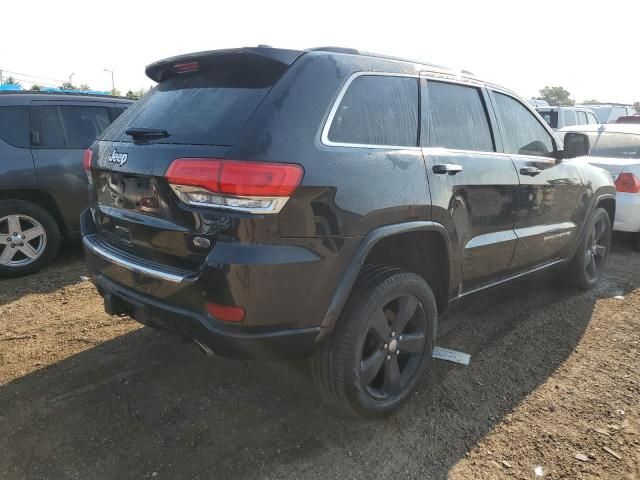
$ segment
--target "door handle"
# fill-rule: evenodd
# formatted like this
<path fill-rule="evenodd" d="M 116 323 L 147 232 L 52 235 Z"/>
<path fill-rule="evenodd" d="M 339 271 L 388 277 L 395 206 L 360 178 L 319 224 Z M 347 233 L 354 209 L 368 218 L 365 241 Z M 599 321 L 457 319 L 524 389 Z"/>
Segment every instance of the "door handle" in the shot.
<path fill-rule="evenodd" d="M 541 173 L 540 169 L 536 167 L 524 167 L 520 169 L 520 174 L 528 176 L 535 176 Z"/>
<path fill-rule="evenodd" d="M 436 164 L 432 166 L 432 171 L 436 174 L 445 174 L 454 175 L 462 171 L 463 169 L 462 165 L 452 164 Z"/>

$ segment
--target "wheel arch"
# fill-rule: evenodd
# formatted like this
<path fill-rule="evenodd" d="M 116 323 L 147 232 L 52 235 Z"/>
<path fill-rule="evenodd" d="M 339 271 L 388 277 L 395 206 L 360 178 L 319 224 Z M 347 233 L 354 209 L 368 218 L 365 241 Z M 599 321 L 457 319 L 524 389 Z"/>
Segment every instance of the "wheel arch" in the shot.
<path fill-rule="evenodd" d="M 363 266 L 369 263 L 379 263 L 399 267 L 417 274 L 424 278 L 433 290 L 440 314 L 444 311 L 449 299 L 451 263 L 451 250 L 450 239 L 444 226 L 436 222 L 426 221 L 415 221 L 378 227 L 364 237 L 346 268 L 336 289 L 321 326 L 328 331 L 333 329 L 345 305 Z M 436 268 L 432 268 L 435 263 Z"/>
<path fill-rule="evenodd" d="M 39 206 L 49 213 L 54 219 L 63 235 L 68 234 L 67 229 L 60 210 L 53 196 L 46 192 L 38 189 L 4 189 L 0 191 L 0 201 L 5 200 L 20 200 L 33 203 Z"/>

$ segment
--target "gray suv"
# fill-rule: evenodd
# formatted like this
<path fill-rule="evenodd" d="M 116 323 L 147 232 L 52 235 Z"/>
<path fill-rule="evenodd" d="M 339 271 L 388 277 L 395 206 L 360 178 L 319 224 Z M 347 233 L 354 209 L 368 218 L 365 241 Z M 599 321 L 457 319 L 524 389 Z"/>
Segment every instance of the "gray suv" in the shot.
<path fill-rule="evenodd" d="M 35 272 L 40 269 L 55 257 L 62 238 L 69 239 L 79 236 L 79 216 L 88 203 L 87 178 L 83 170 L 83 153 L 99 134 L 133 102 L 129 100 L 98 95 L 24 92 L 0 93 L 0 277 L 13 277 Z"/>

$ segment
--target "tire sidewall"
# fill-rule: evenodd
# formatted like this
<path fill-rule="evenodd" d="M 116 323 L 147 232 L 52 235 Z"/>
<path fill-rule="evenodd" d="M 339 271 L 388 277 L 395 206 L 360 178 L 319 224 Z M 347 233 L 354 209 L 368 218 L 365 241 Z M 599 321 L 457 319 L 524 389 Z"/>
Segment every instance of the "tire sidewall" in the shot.
<path fill-rule="evenodd" d="M 597 284 L 601 277 L 602 272 L 606 266 L 610 250 L 612 231 L 611 222 L 608 213 L 602 208 L 598 208 L 594 213 L 588 225 L 588 229 L 585 233 L 579 249 L 576 253 L 575 262 L 575 273 L 577 282 L 583 289 L 587 290 L 591 289 Z M 607 230 L 605 234 L 607 238 L 607 248 L 604 261 L 601 269 L 597 277 L 593 279 L 588 278 L 586 274 L 585 253 L 587 248 L 591 230 L 597 221 L 602 219 L 605 223 Z"/>
<path fill-rule="evenodd" d="M 31 217 L 40 223 L 45 231 L 47 236 L 45 249 L 41 256 L 35 261 L 27 265 L 15 267 L 11 267 L 0 265 L 0 277 L 8 278 L 21 276 L 36 272 L 48 264 L 56 255 L 59 249 L 60 243 L 60 233 L 59 228 L 56 222 L 50 214 L 40 206 L 27 201 L 17 200 L 5 200 L 0 202 L 0 218 L 4 217 L 8 215 L 19 214 Z"/>
<path fill-rule="evenodd" d="M 381 285 L 389 285 L 380 292 L 380 285 L 372 287 L 379 294 L 363 308 L 351 312 L 359 316 L 356 320 L 359 325 L 348 367 L 348 372 L 345 379 L 357 408 L 365 410 L 368 416 L 383 416 L 398 408 L 413 392 L 422 379 L 426 371 L 432 364 L 432 354 L 437 322 L 437 309 L 435 299 L 427 283 L 421 278 L 414 274 L 406 273 L 396 273 L 384 281 Z M 382 400 L 373 398 L 362 384 L 360 376 L 359 366 L 362 347 L 368 330 L 368 320 L 376 308 L 380 308 L 395 298 L 404 294 L 410 294 L 418 298 L 426 318 L 426 334 L 425 348 L 412 379 L 402 390 L 398 395 Z M 370 296 L 365 294 L 372 291 L 368 290 L 356 301 L 370 300 Z"/>

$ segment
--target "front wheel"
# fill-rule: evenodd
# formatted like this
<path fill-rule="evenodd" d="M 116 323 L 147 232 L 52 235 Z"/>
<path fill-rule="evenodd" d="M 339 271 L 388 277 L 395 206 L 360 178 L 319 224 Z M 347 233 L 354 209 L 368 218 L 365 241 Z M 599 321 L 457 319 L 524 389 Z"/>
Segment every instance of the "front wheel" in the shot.
<path fill-rule="evenodd" d="M 577 251 L 569 267 L 574 284 L 584 290 L 590 290 L 595 286 L 601 277 L 607 262 L 610 249 L 612 231 L 610 218 L 606 210 L 602 208 L 597 208 L 592 217 L 590 223 L 587 227 L 587 232 Z"/>
<path fill-rule="evenodd" d="M 391 414 L 407 399 L 416 388 L 432 361 L 432 353 L 437 320 L 437 309 L 434 296 L 428 284 L 418 275 L 395 268 L 380 266 L 361 276 L 330 340 L 320 347 L 312 359 L 312 369 L 316 383 L 320 389 L 330 401 L 349 413 L 365 417 L 381 417 Z"/>

